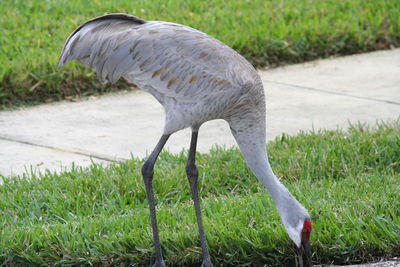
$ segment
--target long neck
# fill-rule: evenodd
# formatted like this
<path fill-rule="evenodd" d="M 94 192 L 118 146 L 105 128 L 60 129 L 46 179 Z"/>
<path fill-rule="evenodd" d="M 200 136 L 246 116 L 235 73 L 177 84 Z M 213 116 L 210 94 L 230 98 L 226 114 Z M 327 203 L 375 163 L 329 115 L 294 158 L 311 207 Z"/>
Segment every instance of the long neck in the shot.
<path fill-rule="evenodd" d="M 260 182 L 264 185 L 271 195 L 279 211 L 282 221 L 286 228 L 289 235 L 294 242 L 298 245 L 300 244 L 300 237 L 299 232 L 301 231 L 305 219 L 309 218 L 307 211 L 290 193 L 283 184 L 282 185 L 273 172 L 267 158 L 265 139 L 262 129 L 247 129 L 247 131 L 241 131 L 235 132 L 233 129 L 232 132 L 244 156 L 247 163 Z"/>
<path fill-rule="evenodd" d="M 284 185 L 282 185 L 274 173 L 269 163 L 265 146 L 265 141 L 261 143 L 261 140 L 255 140 L 252 137 L 252 142 L 246 142 L 240 138 L 236 138 L 236 139 L 248 165 L 260 182 L 264 185 L 271 195 L 277 206 L 279 206 L 286 199 L 288 195 L 291 196 L 290 194 Z"/>
<path fill-rule="evenodd" d="M 231 122 L 230 124 L 233 136 L 234 136 L 243 154 L 248 165 L 258 179 L 266 188 L 269 192 L 276 203 L 279 204 L 283 195 L 288 193 L 287 189 L 281 184 L 276 176 L 273 172 L 267 157 L 265 135 L 265 128 L 260 123 L 256 124 L 256 123 L 249 124 L 239 121 L 239 123 Z"/>

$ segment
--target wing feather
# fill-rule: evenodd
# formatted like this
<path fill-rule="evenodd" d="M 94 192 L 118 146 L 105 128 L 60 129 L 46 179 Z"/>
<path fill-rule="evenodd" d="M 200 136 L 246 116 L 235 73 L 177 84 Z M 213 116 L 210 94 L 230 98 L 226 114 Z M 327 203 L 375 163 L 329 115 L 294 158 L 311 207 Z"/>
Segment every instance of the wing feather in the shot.
<path fill-rule="evenodd" d="M 239 87 L 258 76 L 253 68 L 248 62 L 232 49 L 215 39 L 203 33 L 186 26 L 166 22 L 154 21 L 145 21 L 126 14 L 110 14 L 89 21 L 77 28 L 67 40 L 59 60 L 59 68 L 73 59 L 95 70 L 102 81 L 107 78 L 113 83 L 123 77 L 143 88 L 151 88 L 164 95 L 177 98 L 192 98 L 197 95 L 221 91 L 229 87 Z"/>

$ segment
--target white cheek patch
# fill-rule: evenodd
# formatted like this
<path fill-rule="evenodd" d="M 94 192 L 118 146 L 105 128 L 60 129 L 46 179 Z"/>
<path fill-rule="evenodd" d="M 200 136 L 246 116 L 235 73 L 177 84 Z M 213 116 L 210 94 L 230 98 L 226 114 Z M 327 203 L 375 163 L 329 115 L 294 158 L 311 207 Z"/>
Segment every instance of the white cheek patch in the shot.
<path fill-rule="evenodd" d="M 298 223 L 296 227 L 294 228 L 288 224 L 285 221 L 283 222 L 287 230 L 289 236 L 298 247 L 302 246 L 301 245 L 301 230 L 302 232 L 304 222 L 300 221 Z"/>

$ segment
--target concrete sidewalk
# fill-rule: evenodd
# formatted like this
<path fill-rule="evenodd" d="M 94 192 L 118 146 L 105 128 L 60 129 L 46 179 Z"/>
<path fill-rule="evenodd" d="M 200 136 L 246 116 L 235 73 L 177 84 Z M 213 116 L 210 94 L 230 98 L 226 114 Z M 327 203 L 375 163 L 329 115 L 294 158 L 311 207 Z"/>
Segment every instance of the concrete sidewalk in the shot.
<path fill-rule="evenodd" d="M 164 116 L 161 105 L 148 94 L 140 91 L 114 94 L 95 99 L 76 102 L 64 102 L 37 106 L 16 111 L 8 111 L 0 112 L 0 173 L 6 176 L 21 174 L 28 165 L 37 170 L 58 170 L 70 166 L 72 162 L 82 166 L 88 166 L 92 161 L 99 162 L 128 159 L 132 156 L 143 157 L 152 150 L 162 133 Z M 267 96 L 267 136 L 269 140 L 282 133 L 294 134 L 301 130 L 326 128 L 333 129 L 338 127 L 346 128 L 349 122 L 359 121 L 373 124 L 378 120 L 391 120 L 399 118 L 400 112 L 400 49 L 365 54 L 318 61 L 268 70 L 260 70 Z M 229 146 L 236 145 L 226 122 L 218 120 L 203 124 L 199 134 L 199 151 L 206 152 L 215 144 Z M 189 146 L 190 130 L 184 130 L 173 135 L 166 145 L 170 152 L 176 153 Z"/>

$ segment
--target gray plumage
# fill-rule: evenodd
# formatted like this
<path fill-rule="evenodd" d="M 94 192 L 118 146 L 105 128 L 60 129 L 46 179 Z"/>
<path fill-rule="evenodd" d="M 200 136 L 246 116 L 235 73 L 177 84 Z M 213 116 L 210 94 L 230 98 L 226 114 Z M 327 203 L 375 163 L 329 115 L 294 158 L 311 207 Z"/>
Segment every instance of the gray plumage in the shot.
<path fill-rule="evenodd" d="M 235 113 L 234 108 L 246 104 L 255 104 L 261 113 L 265 112 L 264 102 L 259 100 L 264 98 L 261 81 L 254 68 L 241 56 L 233 50 L 219 41 L 201 32 L 186 26 L 160 21 L 153 21 L 145 22 L 132 16 L 121 14 L 115 14 L 94 19 L 79 27 L 68 39 L 59 62 L 59 68 L 73 59 L 95 70 L 103 82 L 106 78 L 113 83 L 122 77 L 135 84 L 141 89 L 150 93 L 165 107 L 167 117 L 165 128 L 165 133 L 169 133 L 217 118 L 226 118 Z M 246 92 L 252 91 L 250 96 L 253 100 L 243 98 Z"/>
<path fill-rule="evenodd" d="M 183 128 L 191 127 L 196 134 L 202 123 L 215 119 L 227 120 L 234 136 L 250 167 L 258 178 L 270 192 L 276 204 L 289 235 L 296 244 L 300 246 L 300 237 L 304 221 L 311 219 L 307 212 L 278 180 L 271 170 L 265 149 L 265 99 L 262 83 L 255 69 L 239 54 L 218 40 L 190 27 L 162 21 L 146 21 L 127 14 L 110 14 L 90 20 L 76 29 L 67 40 L 59 60 L 59 68 L 73 59 L 95 70 L 102 81 L 108 80 L 113 83 L 122 77 L 153 95 L 164 107 L 166 116 L 164 130 L 165 137 Z M 160 150 L 167 140 L 160 142 Z"/>

